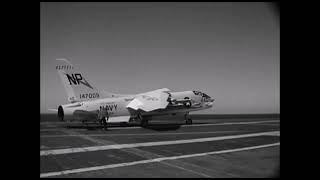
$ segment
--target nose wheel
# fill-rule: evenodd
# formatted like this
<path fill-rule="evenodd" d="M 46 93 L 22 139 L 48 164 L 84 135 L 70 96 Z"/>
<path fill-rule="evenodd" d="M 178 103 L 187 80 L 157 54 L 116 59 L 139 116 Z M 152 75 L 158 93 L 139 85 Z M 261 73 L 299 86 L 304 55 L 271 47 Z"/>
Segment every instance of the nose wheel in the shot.
<path fill-rule="evenodd" d="M 192 124 L 192 120 L 190 116 L 189 117 L 189 113 L 188 113 L 186 114 L 185 115 L 185 120 L 186 124 L 192 125 L 190 124 Z"/>

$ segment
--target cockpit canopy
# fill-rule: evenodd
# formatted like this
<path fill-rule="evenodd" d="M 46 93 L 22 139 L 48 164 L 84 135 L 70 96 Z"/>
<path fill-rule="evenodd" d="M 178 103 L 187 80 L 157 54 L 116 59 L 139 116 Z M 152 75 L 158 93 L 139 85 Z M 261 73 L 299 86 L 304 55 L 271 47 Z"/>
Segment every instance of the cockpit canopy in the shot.
<path fill-rule="evenodd" d="M 192 92 L 196 95 L 199 95 L 205 98 L 206 99 L 210 99 L 211 97 L 206 94 L 201 92 L 202 91 L 194 91 Z"/>
<path fill-rule="evenodd" d="M 214 102 L 214 98 L 213 100 L 211 97 L 204 93 L 200 91 L 192 91 L 195 95 L 200 96 L 202 97 L 201 101 L 204 102 Z"/>

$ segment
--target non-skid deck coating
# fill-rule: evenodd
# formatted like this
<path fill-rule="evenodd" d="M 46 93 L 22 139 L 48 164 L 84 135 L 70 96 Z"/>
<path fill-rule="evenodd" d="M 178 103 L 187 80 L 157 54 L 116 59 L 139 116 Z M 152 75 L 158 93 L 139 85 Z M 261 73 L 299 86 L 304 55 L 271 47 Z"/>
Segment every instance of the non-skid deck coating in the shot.
<path fill-rule="evenodd" d="M 155 177 L 259 177 L 274 177 L 279 175 L 280 139 L 280 119 L 230 119 L 216 120 L 211 118 L 203 120 L 194 120 L 194 125 L 162 124 L 150 125 L 150 128 L 141 128 L 137 126 L 125 127 L 112 127 L 105 131 L 93 124 L 87 129 L 77 124 L 69 125 L 64 123 L 46 122 L 40 122 L 40 177 Z M 53 150 L 58 150 L 63 153 L 58 154 L 42 155 Z M 69 152 L 73 149 L 90 149 L 86 151 Z M 118 148 L 107 149 L 114 146 Z M 106 150 L 100 147 L 108 147 Z"/>

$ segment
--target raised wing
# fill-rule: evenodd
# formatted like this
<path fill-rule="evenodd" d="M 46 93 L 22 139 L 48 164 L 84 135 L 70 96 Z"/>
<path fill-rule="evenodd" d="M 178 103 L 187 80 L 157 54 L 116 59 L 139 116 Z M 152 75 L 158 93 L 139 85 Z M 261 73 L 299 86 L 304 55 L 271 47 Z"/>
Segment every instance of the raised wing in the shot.
<path fill-rule="evenodd" d="M 162 88 L 164 89 L 160 89 L 153 91 L 152 91 L 145 93 L 140 94 L 127 105 L 127 108 L 131 108 L 135 110 L 141 109 L 142 110 L 147 112 L 159 109 L 162 109 L 166 108 L 169 103 L 167 100 L 168 100 L 169 95 L 167 92 L 171 91 L 170 90 L 166 88 Z"/>

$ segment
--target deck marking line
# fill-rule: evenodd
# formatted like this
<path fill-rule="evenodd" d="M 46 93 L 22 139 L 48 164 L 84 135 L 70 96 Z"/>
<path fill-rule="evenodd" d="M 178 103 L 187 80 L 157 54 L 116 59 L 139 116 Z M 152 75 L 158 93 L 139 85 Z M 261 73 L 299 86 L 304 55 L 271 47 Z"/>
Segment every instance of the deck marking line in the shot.
<path fill-rule="evenodd" d="M 236 125 L 241 124 L 239 125 L 246 124 L 258 124 L 274 122 L 281 122 L 278 120 L 271 120 L 267 121 L 253 121 L 237 122 L 221 123 L 203 124 L 198 124 L 186 125 L 184 124 L 180 126 L 184 127 L 188 127 L 205 126 L 212 126 L 229 125 Z M 109 127 L 107 128 L 114 129 L 139 129 L 142 127 Z M 40 129 L 40 132 L 51 131 L 58 131 L 62 129 L 60 128 L 49 128 L 47 129 Z M 86 129 L 81 129 L 81 131 L 86 131 Z M 79 131 L 78 129 L 77 131 Z"/>
<path fill-rule="evenodd" d="M 240 151 L 250 150 L 275 146 L 281 145 L 279 141 L 278 143 L 267 144 L 263 145 L 255 146 L 240 148 L 217 151 L 214 151 L 210 152 L 193 154 L 177 156 L 167 157 L 158 158 L 145 160 L 131 162 L 125 163 L 114 164 L 99 166 L 83 168 L 67 170 L 55 172 L 44 173 L 40 174 L 40 177 L 46 177 L 62 175 L 70 174 L 75 173 L 79 173 L 83 172 L 100 170 L 114 168 L 120 167 L 129 166 L 140 164 L 144 164 L 148 163 L 159 162 L 167 160 L 172 160 L 186 158 L 202 156 L 208 155 L 219 154 L 235 152 Z"/>
<path fill-rule="evenodd" d="M 271 120 L 267 121 L 259 121 L 243 122 L 237 122 L 221 123 L 206 124 L 202 124 L 186 125 L 181 125 L 184 126 L 191 126 L 189 127 L 196 126 L 214 126 L 218 125 L 216 126 L 223 125 L 235 125 L 250 124 L 259 124 L 263 123 L 276 122 L 281 122 L 278 120 Z"/>
<path fill-rule="evenodd" d="M 267 135 L 275 135 L 273 134 L 279 131 L 271 131 L 269 132 L 254 133 L 246 134 L 235 135 L 221 136 L 216 137 L 200 138 L 193 139 L 179 140 L 164 141 L 150 142 L 141 143 L 123 144 L 116 144 L 101 146 L 95 146 L 76 148 L 59 149 L 51 150 L 44 150 L 40 151 L 40 156 L 53 155 L 62 154 L 75 153 L 84 152 L 97 151 L 115 149 L 129 148 L 142 147 L 154 146 L 167 145 L 177 144 L 192 143 L 201 142 L 216 141 L 230 139 L 253 137 Z"/>
<path fill-rule="evenodd" d="M 41 138 L 49 138 L 66 137 L 74 137 L 91 136 L 97 137 L 104 136 L 139 136 L 156 135 L 172 135 L 189 134 L 214 134 L 219 133 L 242 132 L 246 132 L 244 131 L 213 131 L 215 132 L 210 131 L 206 131 L 204 132 L 192 132 L 168 133 L 142 133 L 134 134 L 135 133 L 126 134 L 128 133 L 124 134 L 75 134 L 57 135 L 42 135 Z"/>

